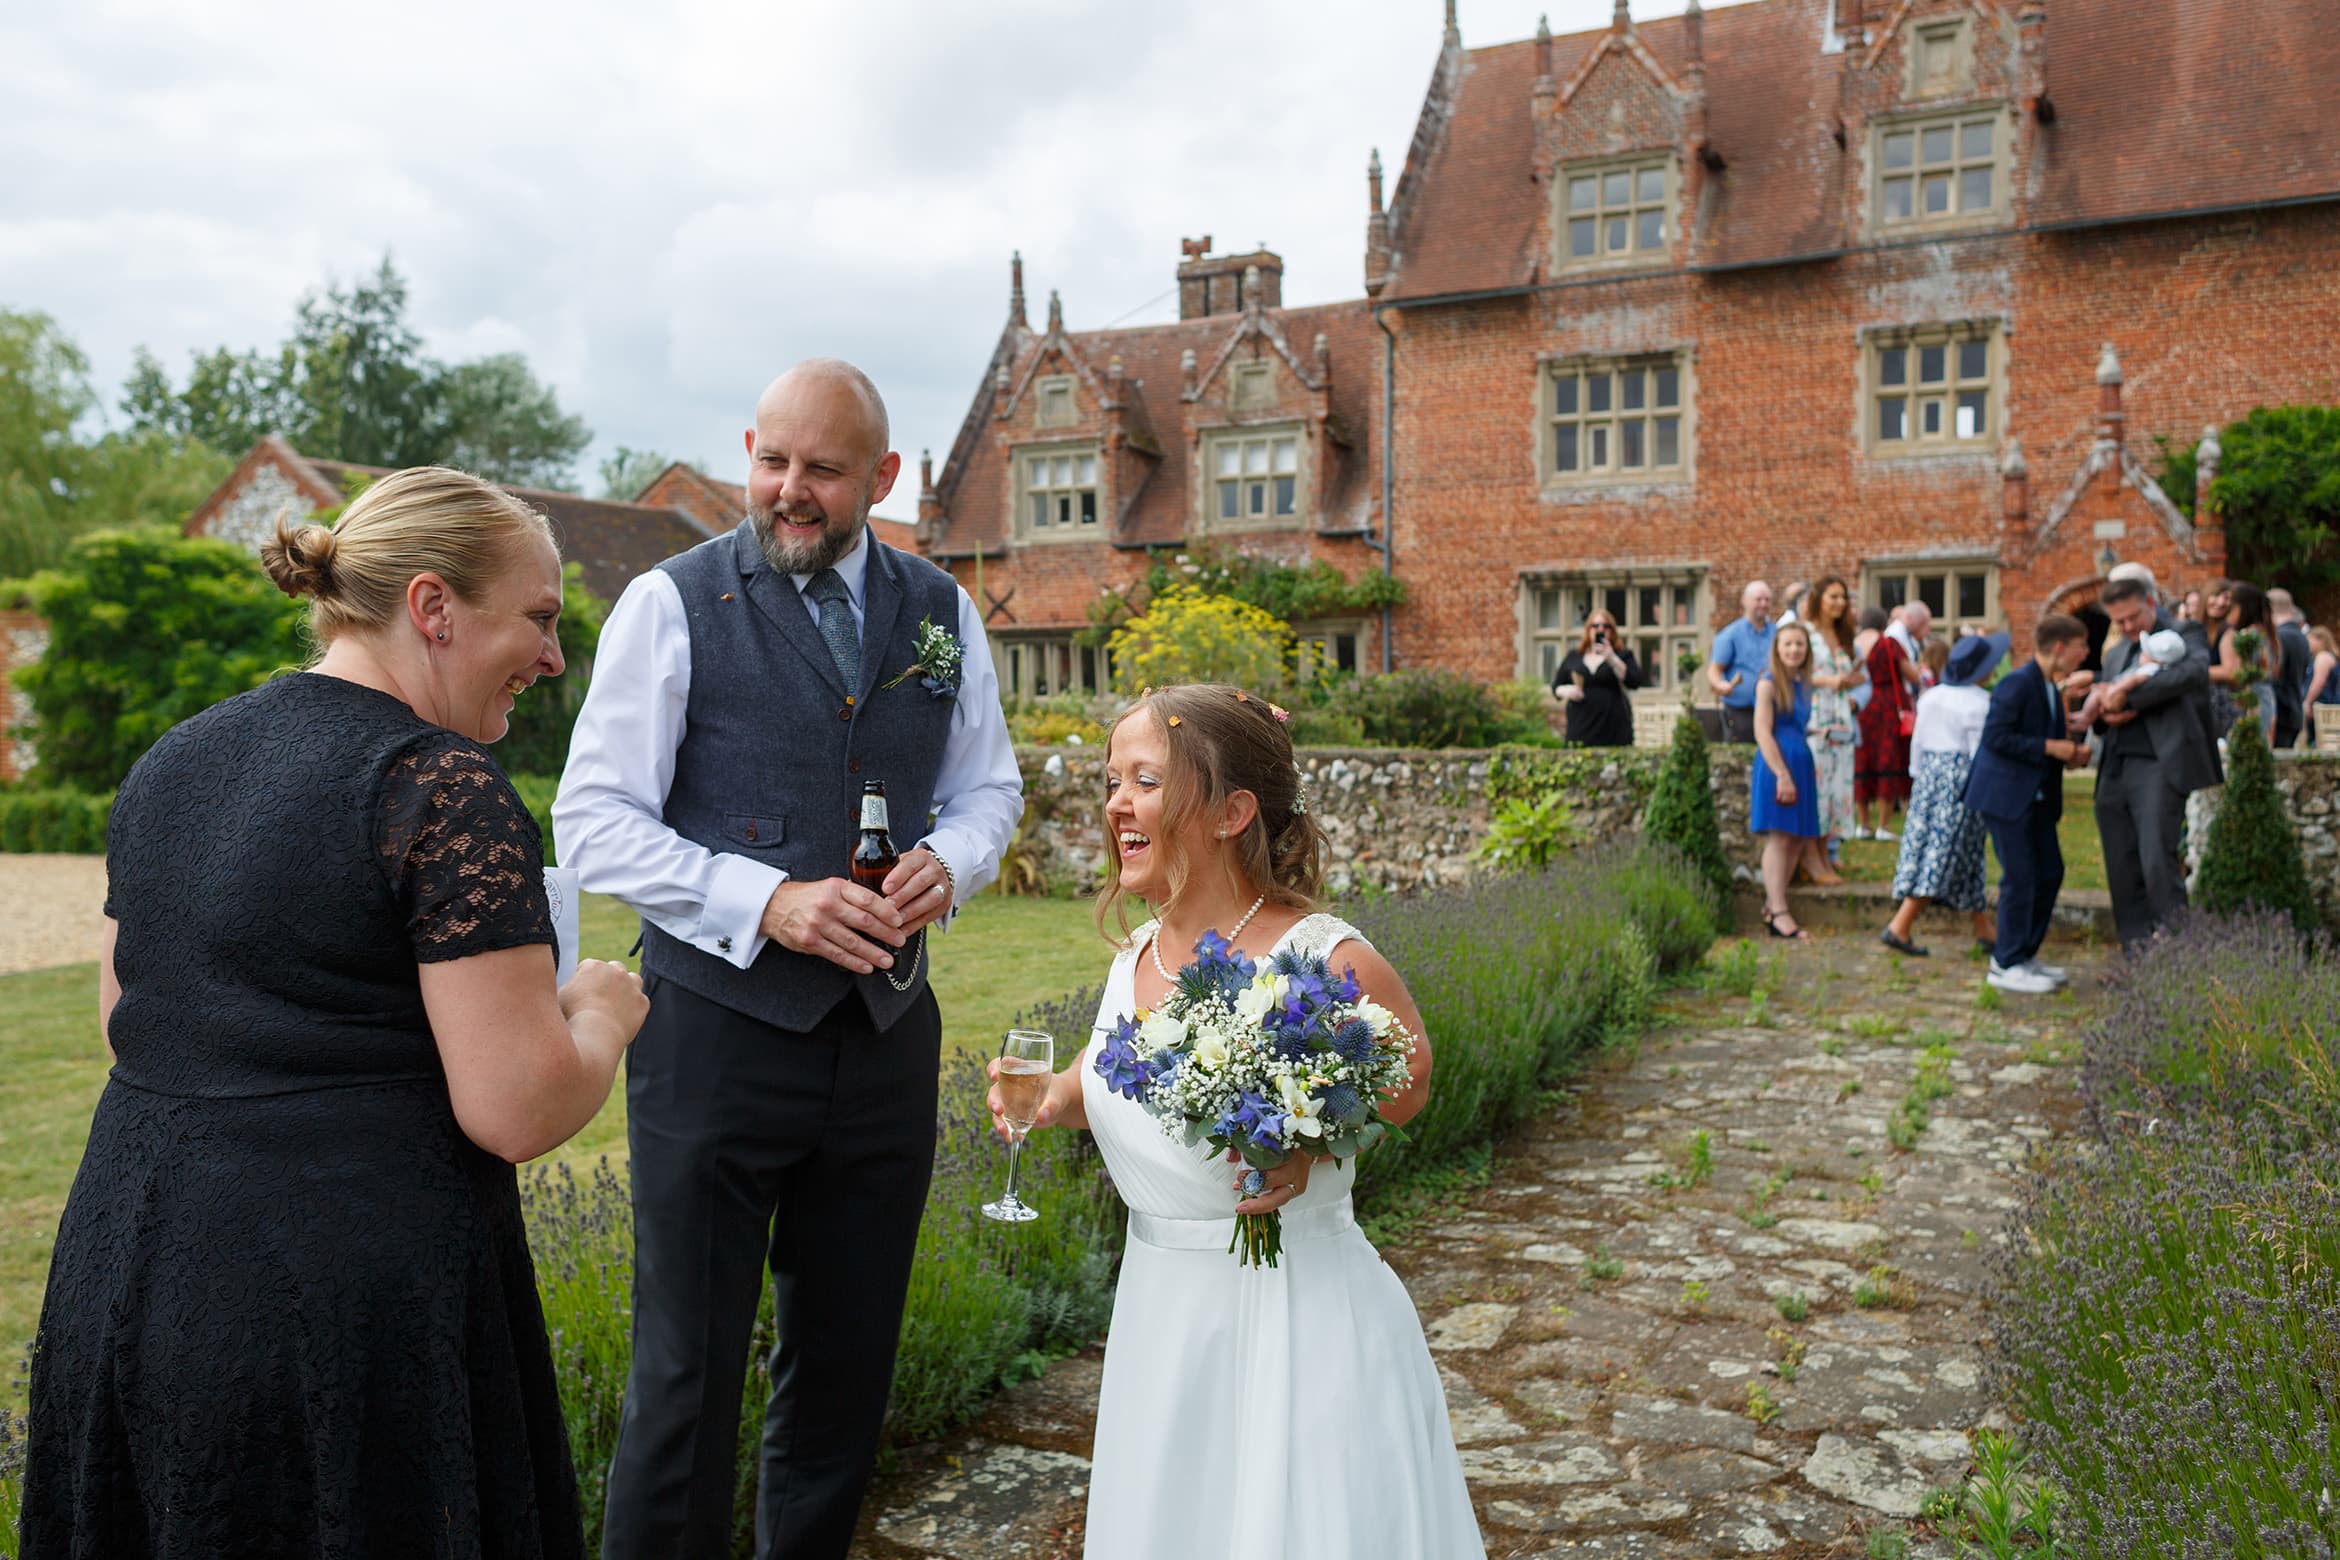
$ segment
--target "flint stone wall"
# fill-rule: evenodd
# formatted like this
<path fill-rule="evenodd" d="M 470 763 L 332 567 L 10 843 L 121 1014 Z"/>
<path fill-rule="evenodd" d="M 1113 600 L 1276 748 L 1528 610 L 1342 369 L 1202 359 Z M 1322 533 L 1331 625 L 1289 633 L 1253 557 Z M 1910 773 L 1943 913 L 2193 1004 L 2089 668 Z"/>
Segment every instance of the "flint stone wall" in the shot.
<path fill-rule="evenodd" d="M 2308 882 L 2330 916 L 2340 909 L 2340 753 L 2292 751 L 2276 753 L 2276 780 L 2281 799 L 2298 835 Z M 2186 863 L 2190 883 L 2199 869 L 2202 848 L 2225 792 L 2223 786 L 2196 792 L 2187 800 Z"/>
<path fill-rule="evenodd" d="M 1477 872 L 1473 854 L 1487 831 L 1489 774 L 1502 755 L 1484 750 L 1309 749 L 1299 751 L 1311 808 L 1330 844 L 1328 872 L 1337 893 L 1362 884 L 1396 892 L 1460 882 Z M 1102 747 L 1019 747 L 1028 811 L 1022 839 L 1052 889 L 1095 884 L 1105 855 Z M 1572 825 L 1589 844 L 1635 831 L 1664 755 L 1662 750 L 1628 749 L 1574 751 L 1565 758 L 1582 770 L 1567 790 Z M 1733 860 L 1752 870 L 1756 854 L 1746 832 L 1750 747 L 1710 748 L 1723 844 Z"/>

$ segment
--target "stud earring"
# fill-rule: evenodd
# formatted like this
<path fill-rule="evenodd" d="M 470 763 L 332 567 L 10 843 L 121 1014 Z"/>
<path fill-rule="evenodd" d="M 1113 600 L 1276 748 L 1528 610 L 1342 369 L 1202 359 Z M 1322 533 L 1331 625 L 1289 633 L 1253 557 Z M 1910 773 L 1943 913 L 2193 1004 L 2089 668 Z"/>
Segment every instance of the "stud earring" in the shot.
<path fill-rule="evenodd" d="M 436 638 L 440 641 L 444 641 L 446 639 L 446 635 L 444 631 L 440 631 L 436 634 Z"/>

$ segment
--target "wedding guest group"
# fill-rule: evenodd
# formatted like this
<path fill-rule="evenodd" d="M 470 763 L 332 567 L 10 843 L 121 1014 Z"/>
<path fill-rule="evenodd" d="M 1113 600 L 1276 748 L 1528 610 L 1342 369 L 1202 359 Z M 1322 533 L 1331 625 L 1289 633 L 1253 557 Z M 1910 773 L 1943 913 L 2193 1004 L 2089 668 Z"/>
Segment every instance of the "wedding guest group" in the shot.
<path fill-rule="evenodd" d="M 801 363 L 763 391 L 746 434 L 748 515 L 738 527 L 637 577 L 611 611 L 553 812 L 560 859 L 641 915 L 648 1016 L 626 1072 L 635 1260 L 630 1371 L 608 1479 L 602 1549 L 608 1560 L 729 1552 L 741 1397 L 760 1290 L 771 1283 L 778 1329 L 758 1460 L 755 1545 L 760 1556 L 843 1557 L 875 1457 L 933 1154 L 942 1022 L 929 981 L 926 935 L 993 878 L 1022 811 L 1021 786 L 985 636 L 970 599 L 942 569 L 877 541 L 866 518 L 899 473 L 883 399 L 864 373 L 838 360 Z M 880 781 L 900 861 L 875 889 L 846 878 L 865 781 Z"/>
<path fill-rule="evenodd" d="M 559 989 L 538 826 L 488 752 L 527 685 L 560 674 L 561 561 L 543 517 L 503 491 L 451 470 L 415 469 L 380 478 L 333 527 L 279 525 L 261 560 L 283 591 L 308 601 L 318 660 L 189 718 L 163 735 L 118 788 L 110 819 L 98 1021 L 114 1061 L 57 1237 L 33 1360 L 20 1541 L 26 1556 L 583 1556 L 582 1514 L 512 1166 L 564 1142 L 599 1110 L 646 1009 L 640 981 L 620 965 L 587 959 Z"/>

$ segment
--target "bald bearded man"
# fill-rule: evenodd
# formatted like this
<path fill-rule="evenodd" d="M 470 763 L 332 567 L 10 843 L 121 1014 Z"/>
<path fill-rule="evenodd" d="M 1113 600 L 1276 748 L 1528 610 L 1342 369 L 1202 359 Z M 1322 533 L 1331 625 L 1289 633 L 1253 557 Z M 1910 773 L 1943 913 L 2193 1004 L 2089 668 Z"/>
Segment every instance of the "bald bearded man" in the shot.
<path fill-rule="evenodd" d="M 729 1553 L 739 1408 L 759 1287 L 769 1267 L 779 1323 L 761 1451 L 755 1552 L 798 1560 L 845 1555 L 877 1447 L 915 1239 L 932 1170 L 941 1022 L 927 979 L 925 932 L 992 880 L 1022 812 L 1021 784 L 980 619 L 967 595 L 941 568 L 878 542 L 866 520 L 900 472 L 877 388 L 849 363 L 802 363 L 765 389 L 746 434 L 748 515 L 734 531 L 669 560 L 631 583 L 609 616 L 553 813 L 559 859 L 642 916 L 644 984 L 652 1005 L 626 1073 L 636 1252 L 632 1365 L 607 1490 L 602 1554 L 610 1560 L 698 1559 Z M 864 781 L 883 781 L 900 862 L 876 893 L 846 879 Z M 909 676 L 925 624 L 953 633 L 964 655 L 956 686 Z"/>

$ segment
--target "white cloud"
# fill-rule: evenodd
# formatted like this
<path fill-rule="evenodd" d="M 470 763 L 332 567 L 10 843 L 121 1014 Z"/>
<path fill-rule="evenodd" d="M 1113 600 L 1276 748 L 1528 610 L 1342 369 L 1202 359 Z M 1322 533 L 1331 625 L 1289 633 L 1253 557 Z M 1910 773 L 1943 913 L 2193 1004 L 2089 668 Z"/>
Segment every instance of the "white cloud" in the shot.
<path fill-rule="evenodd" d="M 1075 328 L 1168 317 L 1178 238 L 1210 232 L 1224 249 L 1263 240 L 1286 256 L 1286 299 L 1299 304 L 1359 295 L 1367 151 L 1378 144 L 1395 181 L 1439 40 L 1440 0 L 1200 0 L 1158 8 L 1105 0 L 694 1 L 653 8 L 600 0 L 417 0 L 353 13 L 287 0 L 88 0 L 0 15 L 0 305 L 47 310 L 88 350 L 109 401 L 140 343 L 182 368 L 191 349 L 273 345 L 305 289 L 361 273 L 389 250 L 410 282 L 413 322 L 443 357 L 520 350 L 598 434 L 597 454 L 622 443 L 732 465 L 744 411 L 766 378 L 797 356 L 829 351 L 863 361 L 887 391 L 901 448 L 946 450 L 1005 315 L 1008 251 L 1022 249 L 1035 320 L 1055 287 Z M 1540 0 L 1462 0 L 1467 44 L 1532 34 Z M 1556 32 L 1606 25 L 1609 0 L 1550 4 Z M 906 515 L 916 500 L 908 486 L 885 508 Z"/>

